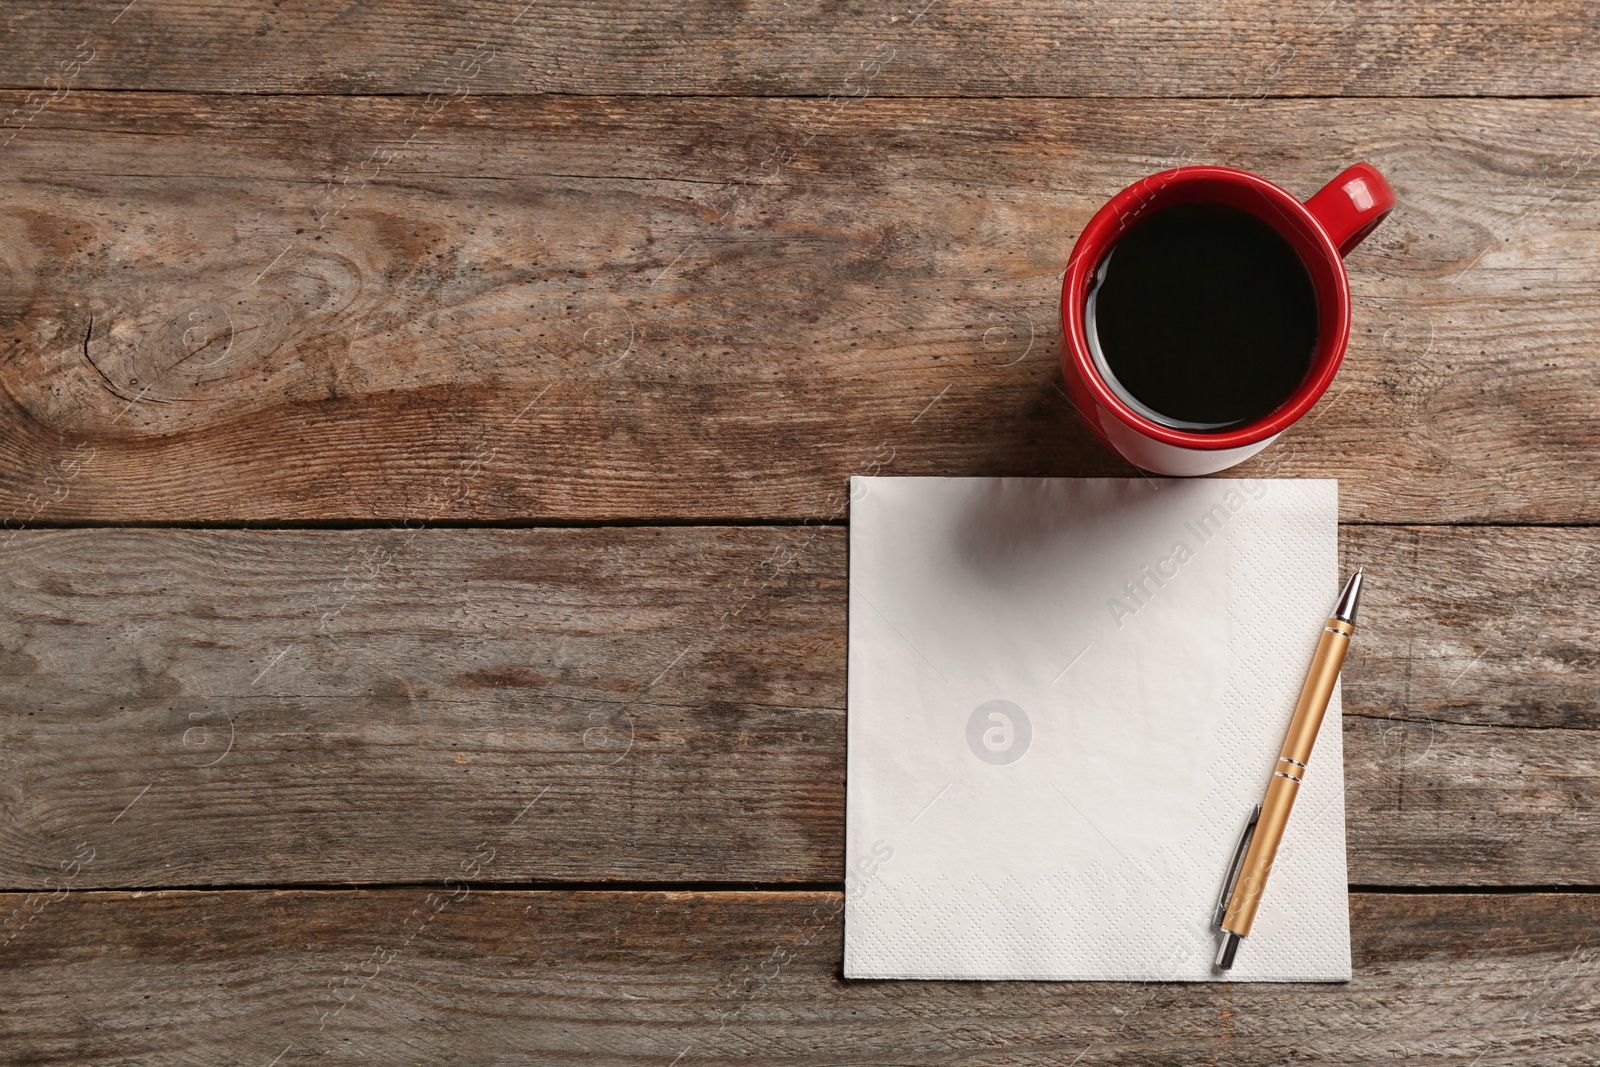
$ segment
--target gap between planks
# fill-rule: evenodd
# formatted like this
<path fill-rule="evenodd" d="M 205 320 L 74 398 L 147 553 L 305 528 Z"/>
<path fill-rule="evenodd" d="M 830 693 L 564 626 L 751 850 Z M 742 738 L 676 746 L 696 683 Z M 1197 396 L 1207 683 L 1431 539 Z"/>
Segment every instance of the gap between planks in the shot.
<path fill-rule="evenodd" d="M 727 881 L 536 881 L 467 883 L 478 893 L 578 893 L 789 894 L 844 893 L 844 882 L 820 882 L 768 883 Z M 193 893 L 221 894 L 271 891 L 337 893 L 380 893 L 438 889 L 442 883 L 436 880 L 362 883 L 286 882 L 83 887 L 51 891 L 79 897 L 114 894 Z M 1346 886 L 1350 894 L 1469 896 L 1497 895 L 1512 896 L 1600 894 L 1600 885 L 1584 884 L 1494 885 L 1400 885 L 1351 883 Z M 27 894 L 41 891 L 23 886 L 0 886 L 0 894 Z"/>

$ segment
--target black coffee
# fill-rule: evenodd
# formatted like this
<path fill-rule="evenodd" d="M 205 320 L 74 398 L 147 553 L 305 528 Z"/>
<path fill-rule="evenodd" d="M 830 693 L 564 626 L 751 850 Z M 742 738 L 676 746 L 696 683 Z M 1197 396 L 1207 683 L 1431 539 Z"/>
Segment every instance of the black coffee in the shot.
<path fill-rule="evenodd" d="M 1102 375 L 1134 410 L 1159 423 L 1194 432 L 1219 432 L 1255 421 L 1279 408 L 1305 379 L 1313 356 L 1319 323 L 1313 282 L 1295 249 L 1274 229 L 1243 210 L 1215 204 L 1181 204 L 1156 211 L 1119 238 L 1099 268 L 1087 304 L 1086 321 L 1089 343 Z"/>

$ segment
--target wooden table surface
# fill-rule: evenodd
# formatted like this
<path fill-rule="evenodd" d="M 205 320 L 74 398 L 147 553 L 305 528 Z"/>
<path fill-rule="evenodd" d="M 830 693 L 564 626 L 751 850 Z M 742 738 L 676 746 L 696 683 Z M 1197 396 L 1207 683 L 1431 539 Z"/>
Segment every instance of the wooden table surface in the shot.
<path fill-rule="evenodd" d="M 635 3 L 26 0 L 0 11 L 0 344 L 0 809 L 0 1062 L 11 1064 L 1247 1064 L 1594 1064 L 1600 1061 L 1600 590 L 1600 99 L 1600 15 L 1582 0 L 1182 3 L 1177 0 Z M 1187 162 L 1239 165 L 1305 196 L 1358 158 L 1385 171 L 1400 207 L 1349 260 L 1355 323 L 1342 374 L 1313 413 L 1237 475 L 1339 478 L 1342 555 L 1374 575 L 1344 686 L 1354 980 L 1339 986 L 847 981 L 841 976 L 848 477 L 853 474 L 1128 476 L 1076 421 L 1061 391 L 1056 318 L 1060 278 L 1076 233 L 1101 201 L 1146 173 Z"/>

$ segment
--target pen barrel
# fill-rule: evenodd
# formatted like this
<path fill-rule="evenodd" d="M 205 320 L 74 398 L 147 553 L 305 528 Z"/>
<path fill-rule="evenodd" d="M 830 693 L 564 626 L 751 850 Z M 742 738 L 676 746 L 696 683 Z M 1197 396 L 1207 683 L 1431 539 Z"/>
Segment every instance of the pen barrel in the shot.
<path fill-rule="evenodd" d="M 1274 768 L 1253 836 L 1246 851 L 1221 928 L 1241 936 L 1249 936 L 1267 880 L 1275 859 L 1349 644 L 1353 626 L 1344 620 L 1329 618 L 1320 639 L 1283 746 Z"/>
<path fill-rule="evenodd" d="M 1243 861 L 1221 926 L 1224 930 L 1244 936 L 1249 935 L 1292 808 L 1299 789 L 1299 783 L 1275 773 L 1270 782 L 1250 845 Z"/>
<path fill-rule="evenodd" d="M 1308 764 L 1312 750 L 1349 646 L 1353 625 L 1340 619 L 1329 618 L 1316 649 L 1280 754 L 1280 758 L 1295 761 L 1303 767 Z"/>

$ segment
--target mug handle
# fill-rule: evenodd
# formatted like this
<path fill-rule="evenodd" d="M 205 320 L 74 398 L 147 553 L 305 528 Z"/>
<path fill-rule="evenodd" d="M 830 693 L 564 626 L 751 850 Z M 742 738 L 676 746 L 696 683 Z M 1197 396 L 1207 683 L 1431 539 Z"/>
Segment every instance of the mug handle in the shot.
<path fill-rule="evenodd" d="M 1321 189 L 1305 203 L 1306 208 L 1317 220 L 1337 248 L 1341 257 L 1347 255 L 1380 224 L 1395 206 L 1396 198 L 1392 189 L 1379 172 L 1368 163 L 1362 162 L 1349 167 Z"/>

